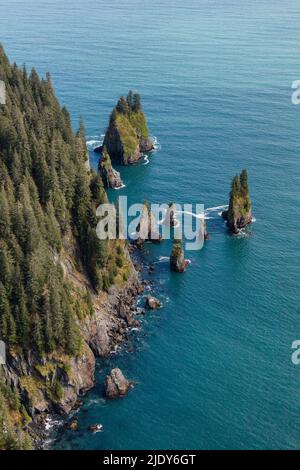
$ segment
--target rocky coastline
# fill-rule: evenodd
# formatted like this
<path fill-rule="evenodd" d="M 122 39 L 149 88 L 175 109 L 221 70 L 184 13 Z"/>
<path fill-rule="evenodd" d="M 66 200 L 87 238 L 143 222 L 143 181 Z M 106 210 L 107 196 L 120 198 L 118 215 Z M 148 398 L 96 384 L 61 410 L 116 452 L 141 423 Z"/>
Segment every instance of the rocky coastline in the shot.
<path fill-rule="evenodd" d="M 26 428 L 32 439 L 33 444 L 35 449 L 43 449 L 49 437 L 48 423 L 66 417 L 81 405 L 80 398 L 95 386 L 95 372 L 96 358 L 106 358 L 114 351 L 117 346 L 126 341 L 129 329 L 140 324 L 135 317 L 137 311 L 136 304 L 139 296 L 143 293 L 144 284 L 138 273 L 139 267 L 133 264 L 129 251 L 127 251 L 127 259 L 131 266 L 131 274 L 126 283 L 121 286 L 112 285 L 106 294 L 99 296 L 94 294 L 92 299 L 94 312 L 92 316 L 87 316 L 81 321 L 80 326 L 83 340 L 80 354 L 76 357 L 69 357 L 65 355 L 53 354 L 45 358 L 31 351 L 26 354 L 18 355 L 8 353 L 5 372 L 7 381 L 15 387 L 21 390 L 20 397 L 31 415 L 31 420 Z M 69 259 L 59 260 L 66 266 L 65 276 L 79 288 L 86 289 L 86 279 L 81 277 L 79 273 Z"/>

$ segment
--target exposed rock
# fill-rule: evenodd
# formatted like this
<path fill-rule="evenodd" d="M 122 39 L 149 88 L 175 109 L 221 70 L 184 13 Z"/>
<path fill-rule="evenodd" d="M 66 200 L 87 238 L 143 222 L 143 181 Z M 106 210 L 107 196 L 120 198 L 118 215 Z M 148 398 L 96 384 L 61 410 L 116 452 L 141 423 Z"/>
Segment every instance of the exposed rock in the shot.
<path fill-rule="evenodd" d="M 89 425 L 89 430 L 93 432 L 94 433 L 101 432 L 103 429 L 103 425 L 101 424 L 95 424 L 90 426 Z"/>
<path fill-rule="evenodd" d="M 158 299 L 154 297 L 149 294 L 148 294 L 146 298 L 146 307 L 152 310 L 157 309 L 161 307 L 161 303 Z"/>
<path fill-rule="evenodd" d="M 112 160 L 120 164 L 125 165 L 136 163 L 141 157 L 143 153 L 154 149 L 154 144 L 148 133 L 146 118 L 141 107 L 140 96 L 129 91 L 127 98 L 121 97 L 111 115 L 109 125 L 105 134 L 104 143 Z"/>
<path fill-rule="evenodd" d="M 98 146 L 93 149 L 94 152 L 97 153 L 101 154 L 103 150 L 103 145 L 99 146 Z"/>
<path fill-rule="evenodd" d="M 176 227 L 178 222 L 176 219 L 175 212 L 176 214 L 176 205 L 172 203 L 170 203 L 167 210 L 164 221 L 164 225 L 172 227 Z"/>
<path fill-rule="evenodd" d="M 174 240 L 173 245 L 173 247 L 170 258 L 170 267 L 171 271 L 173 271 L 181 273 L 185 271 L 187 264 L 188 266 L 188 262 L 184 257 L 184 251 L 180 240 Z"/>
<path fill-rule="evenodd" d="M 248 225 L 252 223 L 252 211 L 251 202 L 249 194 L 248 181 L 248 175 L 246 170 L 243 170 L 240 175 L 237 175 L 233 178 L 232 183 L 228 210 L 222 212 L 222 216 L 227 222 L 228 227 L 233 234 L 238 234 L 240 230 Z"/>
<path fill-rule="evenodd" d="M 210 237 L 207 231 L 207 225 L 205 220 L 204 218 L 200 220 L 200 229 L 199 233 L 202 238 L 203 236 L 204 241 L 209 240 Z"/>
<path fill-rule="evenodd" d="M 139 235 L 135 242 L 138 247 L 142 247 L 146 240 L 150 241 L 154 243 L 160 243 L 162 239 L 160 234 L 157 228 L 157 223 L 154 215 L 151 211 L 150 206 L 147 202 L 144 202 L 142 212 L 139 223 L 137 227 L 137 232 Z"/>
<path fill-rule="evenodd" d="M 114 368 L 106 378 L 105 383 L 105 392 L 107 397 L 113 399 L 125 396 L 128 392 L 133 386 L 133 382 L 130 381 L 125 378 L 122 372 L 119 368 Z"/>
<path fill-rule="evenodd" d="M 81 355 L 75 358 L 64 356 L 62 360 L 58 355 L 54 354 L 48 357 L 46 362 L 35 353 L 30 352 L 12 356 L 11 354 L 7 354 L 7 363 L 4 369 L 5 374 L 8 381 L 20 390 L 22 401 L 33 420 L 37 414 L 53 412 L 68 413 L 74 408 L 78 399 L 78 395 L 85 393 L 94 386 L 95 358 L 91 350 L 87 344 L 83 342 Z"/>
<path fill-rule="evenodd" d="M 95 314 L 91 317 L 86 317 L 82 324 L 82 329 L 83 335 L 96 356 L 105 357 L 114 350 L 115 346 L 127 338 L 127 328 L 136 326 L 138 322 L 134 317 L 135 313 L 134 308 L 137 296 L 143 292 L 143 288 L 133 267 L 132 268 L 132 273 L 125 285 L 121 287 L 111 286 L 104 299 L 103 299 L 95 305 Z M 130 262 L 129 256 L 127 261 Z"/>
<path fill-rule="evenodd" d="M 99 163 L 98 169 L 102 179 L 105 188 L 119 188 L 123 186 L 123 183 L 120 176 L 120 173 L 113 168 L 112 166 L 110 157 L 107 151 L 106 147 L 104 147 Z"/>
<path fill-rule="evenodd" d="M 141 137 L 140 140 L 140 151 L 143 153 L 149 152 L 154 150 L 155 149 L 153 139 L 152 140 L 149 136 L 148 138 Z"/>
<path fill-rule="evenodd" d="M 76 410 L 80 408 L 83 404 L 83 401 L 82 400 L 78 398 L 75 403 L 73 409 Z"/>
<path fill-rule="evenodd" d="M 72 431 L 77 431 L 78 429 L 78 421 L 77 419 L 73 419 L 69 421 L 66 426 L 67 428 L 68 429 Z"/>

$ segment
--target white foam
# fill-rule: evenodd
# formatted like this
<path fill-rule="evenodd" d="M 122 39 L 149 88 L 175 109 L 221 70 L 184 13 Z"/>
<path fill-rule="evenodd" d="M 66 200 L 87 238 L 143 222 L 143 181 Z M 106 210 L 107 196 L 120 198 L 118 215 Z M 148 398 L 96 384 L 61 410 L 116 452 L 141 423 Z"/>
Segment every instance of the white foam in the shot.
<path fill-rule="evenodd" d="M 158 141 L 156 136 L 151 136 L 153 141 L 154 151 L 162 150 L 161 149 L 161 145 Z"/>
<path fill-rule="evenodd" d="M 94 151 L 94 149 L 102 145 L 104 140 L 105 134 L 101 134 L 100 136 L 98 135 L 91 136 L 87 137 L 86 144 L 87 147 L 89 151 Z"/>
<path fill-rule="evenodd" d="M 49 431 L 55 427 L 58 427 L 62 425 L 63 424 L 62 421 L 53 419 L 54 418 L 48 417 L 45 420 L 45 430 L 48 431 Z"/>
<path fill-rule="evenodd" d="M 144 155 L 144 162 L 146 162 L 142 165 L 148 165 L 150 163 L 149 158 L 147 155 Z"/>
<path fill-rule="evenodd" d="M 97 140 L 90 140 L 86 142 L 87 149 L 90 151 L 94 151 L 94 149 L 102 145 L 103 141 Z"/>
<path fill-rule="evenodd" d="M 213 212 L 226 210 L 228 207 L 228 205 L 219 205 L 221 206 L 217 206 L 205 209 L 205 212 Z"/>
<path fill-rule="evenodd" d="M 182 214 L 191 215 L 193 217 L 200 219 L 205 219 L 205 215 L 203 213 L 197 214 L 194 213 L 189 211 L 176 211 L 176 214 Z"/>
<path fill-rule="evenodd" d="M 116 187 L 113 189 L 118 190 L 125 188 L 127 186 L 123 183 L 120 187 Z"/>
<path fill-rule="evenodd" d="M 165 262 L 170 260 L 170 257 L 166 256 L 160 256 L 158 259 L 159 262 Z"/>

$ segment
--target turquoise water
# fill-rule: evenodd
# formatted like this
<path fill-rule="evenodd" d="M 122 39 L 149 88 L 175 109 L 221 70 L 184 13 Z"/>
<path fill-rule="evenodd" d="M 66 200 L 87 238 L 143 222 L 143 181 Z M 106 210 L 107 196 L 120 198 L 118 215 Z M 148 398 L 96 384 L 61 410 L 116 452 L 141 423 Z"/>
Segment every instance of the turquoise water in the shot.
<path fill-rule="evenodd" d="M 79 433 L 66 432 L 56 446 L 65 449 L 215 449 L 300 448 L 300 368 L 291 363 L 291 342 L 299 337 L 299 251 L 300 107 L 291 105 L 291 82 L 300 78 L 299 43 L 300 1 L 188 0 L 113 0 L 109 2 L 90 0 L 0 0 L 0 37 L 11 60 L 33 66 L 41 73 L 51 70 L 53 82 L 60 100 L 69 107 L 75 126 L 83 115 L 89 139 L 104 132 L 111 109 L 117 98 L 131 88 L 140 92 L 152 134 L 158 138 L 161 149 L 150 157 L 150 164 L 120 170 L 127 187 L 119 192 L 138 202 L 146 198 L 154 202 L 204 203 L 207 208 L 226 204 L 231 177 L 245 166 L 249 170 L 251 193 L 256 221 L 246 237 L 230 238 L 217 211 L 207 223 L 211 238 L 202 251 L 187 253 L 192 262 L 184 275 L 170 274 L 167 262 L 158 262 L 160 256 L 169 256 L 170 245 L 147 246 L 146 262 L 157 262 L 154 292 L 164 301 L 164 308 L 143 318 L 143 331 L 133 333 L 129 344 L 107 361 L 98 363 L 98 386 L 86 398 L 79 415 Z M 139 385 L 124 399 L 108 403 L 102 399 L 102 384 L 107 368 L 118 366 Z M 88 425 L 103 422 L 105 432 L 94 435 L 87 431 Z"/>

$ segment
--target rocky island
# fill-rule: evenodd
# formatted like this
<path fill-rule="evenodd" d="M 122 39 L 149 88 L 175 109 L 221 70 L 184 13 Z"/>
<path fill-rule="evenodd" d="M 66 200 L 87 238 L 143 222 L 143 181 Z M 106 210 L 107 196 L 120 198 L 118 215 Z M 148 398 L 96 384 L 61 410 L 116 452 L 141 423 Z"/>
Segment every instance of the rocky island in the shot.
<path fill-rule="evenodd" d="M 121 97 L 111 114 L 108 127 L 105 136 L 102 148 L 106 148 L 109 155 L 112 161 L 122 165 L 126 165 L 136 163 L 141 157 L 143 153 L 148 152 L 154 149 L 153 141 L 149 135 L 146 118 L 141 105 L 141 99 L 139 94 L 129 91 L 127 98 Z"/>
<path fill-rule="evenodd" d="M 231 190 L 229 200 L 229 205 L 228 210 L 222 212 L 222 216 L 227 222 L 227 226 L 233 234 L 238 234 L 242 228 L 244 228 L 252 222 L 252 207 L 250 198 L 249 194 L 248 179 L 248 175 L 247 170 L 244 169 L 240 175 L 236 175 L 232 181 Z"/>

